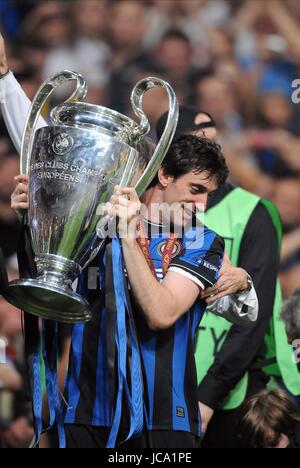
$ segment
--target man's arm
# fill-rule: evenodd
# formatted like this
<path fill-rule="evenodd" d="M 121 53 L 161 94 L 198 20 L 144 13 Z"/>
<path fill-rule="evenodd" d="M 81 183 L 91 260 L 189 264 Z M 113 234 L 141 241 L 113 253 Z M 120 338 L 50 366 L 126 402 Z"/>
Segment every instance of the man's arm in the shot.
<path fill-rule="evenodd" d="M 284 2 L 279 0 L 266 0 L 265 4 L 269 18 L 270 18 L 277 29 L 279 34 L 287 41 L 289 48 L 289 52 L 292 56 L 293 59 L 298 61 L 300 57 L 299 48 L 299 44 L 298 39 L 300 32 L 298 21 L 288 9 Z"/>
<path fill-rule="evenodd" d="M 266 209 L 263 205 L 259 204 L 252 216 L 247 227 L 242 243 L 239 261 L 239 266 L 245 269 L 252 277 L 259 301 L 260 307 L 259 319 L 255 322 L 246 326 L 233 325 L 220 351 L 216 356 L 213 364 L 198 389 L 199 401 L 211 408 L 216 409 L 229 393 L 241 379 L 260 351 L 264 343 L 264 338 L 267 333 L 273 310 L 279 263 L 278 237 L 274 226 Z"/>
<path fill-rule="evenodd" d="M 200 292 L 199 286 L 192 281 L 175 272 L 168 272 L 163 282 L 159 283 L 153 276 L 145 258 L 136 240 L 122 239 L 122 241 L 125 263 L 131 287 L 136 300 L 143 312 L 150 328 L 154 330 L 165 329 L 170 327 L 195 303 Z"/>
<path fill-rule="evenodd" d="M 199 286 L 192 281 L 174 272 L 168 272 L 162 284 L 154 277 L 142 252 L 136 240 L 136 226 L 141 207 L 140 201 L 134 189 L 121 189 L 116 191 L 116 196 L 112 198 L 114 216 L 119 217 L 119 231 L 122 237 L 122 244 L 125 263 L 131 288 L 137 302 L 141 309 L 150 328 L 154 330 L 166 329 L 172 326 L 195 302 L 200 292 Z M 129 199 L 123 197 L 127 195 Z"/>
<path fill-rule="evenodd" d="M 184 265 L 175 265 L 176 262 L 172 261 L 173 271 L 168 272 L 162 283 L 158 282 L 154 277 L 142 252 L 135 238 L 135 231 L 137 216 L 140 212 L 141 204 L 134 189 L 120 189 L 112 200 L 113 204 L 113 214 L 119 218 L 119 232 L 121 233 L 124 258 L 130 284 L 134 295 L 145 317 L 150 328 L 156 330 L 169 328 L 183 315 L 187 312 L 196 301 L 200 294 L 200 290 L 205 288 L 205 276 L 203 276 L 203 283 L 193 272 L 189 273 L 183 272 Z M 221 258 L 224 251 L 212 252 L 212 255 L 217 258 L 218 263 L 221 263 Z M 133 226 L 133 232 L 128 231 L 128 225 Z M 213 272 L 209 272 L 209 277 L 214 276 Z M 129 200 L 123 197 L 124 195 L 129 195 Z"/>
<path fill-rule="evenodd" d="M 15 146 L 16 149 L 20 154 L 22 137 L 25 126 L 26 119 L 31 105 L 30 101 L 21 87 L 15 78 L 12 72 L 8 72 L 8 68 L 3 37 L 0 34 L 0 100 L 1 112 L 3 116 L 9 135 Z M 40 117 L 36 130 L 47 125 L 47 123 Z"/>

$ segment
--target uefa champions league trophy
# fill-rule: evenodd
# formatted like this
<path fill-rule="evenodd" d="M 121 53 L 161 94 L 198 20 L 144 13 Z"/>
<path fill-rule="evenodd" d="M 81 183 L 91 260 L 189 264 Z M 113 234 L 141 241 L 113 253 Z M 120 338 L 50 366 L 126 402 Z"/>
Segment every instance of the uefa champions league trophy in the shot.
<path fill-rule="evenodd" d="M 1 293 L 11 303 L 29 313 L 45 319 L 68 323 L 87 322 L 92 317 L 88 302 L 71 288 L 73 283 L 99 252 L 105 241 L 97 234 L 97 226 L 101 220 L 100 205 L 109 201 L 116 185 L 129 188 L 138 180 L 136 187 L 139 196 L 145 191 L 155 175 L 172 141 L 178 121 L 178 104 L 174 92 L 168 83 L 160 79 L 150 77 L 142 80 L 133 89 L 131 100 L 134 112 L 140 120 L 140 124 L 113 110 L 83 102 L 87 91 L 87 85 L 81 75 L 65 70 L 44 82 L 33 101 L 24 130 L 21 153 L 21 172 L 29 176 L 29 200 L 28 223 L 37 272 L 37 278 L 15 280 L 10 283 L 1 275 L 6 286 L 1 288 Z M 150 130 L 149 122 L 142 109 L 143 96 L 149 89 L 162 86 L 169 95 L 169 116 L 164 133 L 144 173 L 138 181 L 139 156 L 136 146 Z M 51 124 L 35 131 L 41 111 L 55 89 L 71 81 L 76 81 L 77 87 L 71 98 L 51 111 Z"/>

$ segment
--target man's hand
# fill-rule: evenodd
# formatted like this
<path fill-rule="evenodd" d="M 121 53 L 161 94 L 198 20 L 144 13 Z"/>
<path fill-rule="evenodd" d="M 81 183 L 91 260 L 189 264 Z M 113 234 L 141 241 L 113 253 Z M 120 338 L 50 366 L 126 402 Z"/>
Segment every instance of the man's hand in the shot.
<path fill-rule="evenodd" d="M 0 32 L 0 75 L 3 75 L 7 73 L 8 71 L 8 65 L 7 60 L 5 47 L 5 43 L 3 37 Z"/>
<path fill-rule="evenodd" d="M 199 402 L 199 408 L 201 416 L 201 420 L 202 424 L 201 430 L 202 434 L 205 434 L 207 430 L 209 422 L 210 422 L 214 414 L 214 410 L 209 407 L 203 403 L 201 402 Z"/>
<path fill-rule="evenodd" d="M 206 289 L 201 295 L 202 299 L 206 299 L 207 304 L 213 303 L 215 301 L 221 298 L 238 292 L 239 291 L 246 290 L 248 286 L 248 275 L 246 271 L 241 268 L 237 268 L 233 266 L 228 256 L 225 253 L 225 255 L 220 273 L 220 277 L 217 283 L 211 288 Z"/>
<path fill-rule="evenodd" d="M 20 176 L 15 177 L 16 187 L 11 197 L 11 208 L 15 210 L 19 216 L 21 214 L 22 210 L 26 210 L 29 206 L 28 201 L 28 177 L 23 175 L 18 175 Z"/>
<path fill-rule="evenodd" d="M 142 205 L 134 188 L 122 188 L 116 187 L 114 194 L 110 201 L 111 205 L 109 210 L 109 214 L 118 217 L 119 222 L 118 225 L 118 231 L 121 238 L 126 239 L 136 239 L 136 231 L 138 222 L 140 218 L 140 214 Z"/>

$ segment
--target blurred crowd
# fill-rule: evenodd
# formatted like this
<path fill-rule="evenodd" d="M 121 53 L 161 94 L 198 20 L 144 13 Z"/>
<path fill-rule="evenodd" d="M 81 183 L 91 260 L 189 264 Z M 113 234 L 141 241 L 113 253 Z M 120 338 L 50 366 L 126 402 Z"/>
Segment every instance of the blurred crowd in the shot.
<path fill-rule="evenodd" d="M 219 137 L 231 171 L 231 180 L 244 188 L 273 201 L 280 211 L 284 228 L 281 275 L 284 296 L 289 297 L 300 284 L 300 105 L 293 102 L 293 81 L 300 77 L 300 0 L 46 0 L 0 0 L 0 29 L 5 38 L 10 67 L 31 99 L 43 80 L 64 69 L 71 69 L 82 73 L 89 85 L 87 101 L 115 109 L 131 117 L 130 94 L 135 82 L 147 76 L 156 76 L 166 79 L 174 88 L 180 103 L 194 106 L 212 115 L 218 127 Z M 14 187 L 14 176 L 19 173 L 19 159 L 7 136 L 2 119 L 0 125 L 0 242 L 12 279 L 17 275 L 16 253 L 18 236 L 18 223 L 10 207 L 10 197 Z M 20 338 L 22 330 L 19 312 L 0 300 L 0 335 L 8 339 L 8 354 L 17 362 Z M 32 437 L 28 408 L 21 404 L 14 415 L 9 415 L 16 427 L 7 426 L 0 419 L 0 427 L 6 427 L 3 435 L 6 444 L 13 447 L 28 443 Z M 151 137 L 155 140 L 155 123 L 169 106 L 164 90 L 156 89 L 148 93 L 144 100 L 144 109 L 152 125 Z M 61 102 L 65 97 L 58 93 L 53 100 Z M 14 388 L 20 390 L 20 384 L 15 375 Z"/>

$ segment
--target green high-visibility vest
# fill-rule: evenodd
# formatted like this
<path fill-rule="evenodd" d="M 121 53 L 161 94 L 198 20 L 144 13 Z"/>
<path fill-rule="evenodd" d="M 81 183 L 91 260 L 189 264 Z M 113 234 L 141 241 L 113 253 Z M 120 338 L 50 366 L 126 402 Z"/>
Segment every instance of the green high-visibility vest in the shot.
<path fill-rule="evenodd" d="M 277 210 L 273 204 L 240 188 L 235 188 L 219 203 L 205 213 L 204 218 L 200 215 L 206 226 L 215 231 L 225 239 L 226 251 L 234 266 L 238 265 L 241 243 L 248 223 L 255 209 L 260 202 L 265 206 L 271 217 L 278 234 L 279 245 L 281 246 L 282 234 L 280 219 Z M 268 369 L 271 375 L 282 375 L 287 386 L 292 393 L 296 395 L 300 393 L 300 375 L 296 366 L 292 360 L 292 350 L 287 341 L 284 324 L 280 317 L 282 304 L 280 283 L 277 283 L 273 317 L 267 342 L 268 348 L 268 358 L 276 357 L 278 365 Z M 196 346 L 196 360 L 199 385 L 200 384 L 215 360 L 215 356 L 220 350 L 232 326 L 229 322 L 211 313 L 207 313 L 201 323 L 198 334 Z M 229 410 L 239 407 L 245 399 L 248 387 L 248 374 L 246 373 L 242 379 L 220 406 L 222 409 Z M 298 393 L 294 391 L 298 388 Z"/>

